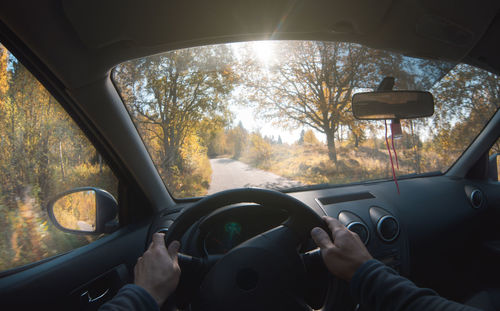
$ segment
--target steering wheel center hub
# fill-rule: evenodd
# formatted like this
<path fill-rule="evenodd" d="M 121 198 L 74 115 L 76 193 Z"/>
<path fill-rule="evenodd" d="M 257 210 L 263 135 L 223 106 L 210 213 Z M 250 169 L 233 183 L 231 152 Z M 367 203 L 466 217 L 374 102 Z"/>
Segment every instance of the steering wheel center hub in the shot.
<path fill-rule="evenodd" d="M 251 245 L 251 240 L 248 246 L 242 245 L 226 254 L 207 274 L 200 288 L 201 299 L 204 303 L 204 308 L 223 310 L 230 305 L 232 310 L 254 306 L 257 310 L 264 305 L 279 301 L 283 301 L 285 296 L 298 291 L 295 284 L 300 284 L 296 271 L 302 271 L 294 264 L 300 260 L 297 254 L 296 260 L 291 260 L 265 246 L 260 247 Z"/>
<path fill-rule="evenodd" d="M 245 290 L 252 290 L 252 289 L 256 288 L 259 278 L 259 273 L 253 269 L 251 268 L 245 268 L 240 270 L 237 274 L 236 278 L 236 282 L 239 288 Z"/>

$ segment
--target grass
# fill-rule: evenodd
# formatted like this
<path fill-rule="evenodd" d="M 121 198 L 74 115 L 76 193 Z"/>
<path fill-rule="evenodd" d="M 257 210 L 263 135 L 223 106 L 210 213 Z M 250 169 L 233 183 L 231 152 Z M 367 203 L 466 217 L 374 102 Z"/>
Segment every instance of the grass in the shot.
<path fill-rule="evenodd" d="M 335 184 L 344 184 L 361 181 L 388 178 L 392 178 L 392 174 L 388 150 L 379 145 L 375 149 L 372 142 L 366 142 L 357 148 L 353 147 L 346 142 L 337 146 L 337 164 L 330 160 L 328 156 L 328 150 L 324 144 L 308 145 L 289 144 L 279 145 L 272 145 L 272 155 L 265 161 L 265 165 L 255 165 L 251 154 L 247 153 L 241 160 L 249 164 L 287 178 L 298 181 L 306 185 L 326 183 Z M 415 148 L 404 149 L 396 145 L 399 163 L 399 171 L 394 163 L 397 175 L 402 175 L 416 172 L 418 165 L 415 160 Z M 420 172 L 439 170 L 439 157 L 433 152 L 420 150 Z"/>

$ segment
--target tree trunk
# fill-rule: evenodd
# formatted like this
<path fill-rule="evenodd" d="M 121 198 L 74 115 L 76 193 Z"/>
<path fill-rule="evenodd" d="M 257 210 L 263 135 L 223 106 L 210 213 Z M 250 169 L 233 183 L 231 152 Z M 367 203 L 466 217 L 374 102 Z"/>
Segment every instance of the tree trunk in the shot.
<path fill-rule="evenodd" d="M 337 163 L 337 155 L 335 143 L 335 136 L 333 132 L 327 131 L 326 133 L 327 139 L 328 155 L 330 160 L 332 160 L 336 165 Z"/>
<path fill-rule="evenodd" d="M 51 185 L 50 181 L 49 162 L 49 144 L 48 139 L 50 138 L 46 135 L 43 135 L 39 150 L 40 154 L 39 159 L 39 163 L 37 180 L 40 187 L 39 197 L 44 205 L 45 205 L 47 197 L 45 196 L 49 193 L 49 190 Z"/>
<path fill-rule="evenodd" d="M 59 145 L 60 153 L 60 160 L 61 174 L 63 181 L 65 178 L 64 165 L 63 160 L 62 147 L 62 143 L 61 140 Z"/>
<path fill-rule="evenodd" d="M 102 174 L 103 170 L 103 162 L 102 157 L 99 153 L 98 155 L 99 165 L 99 173 Z"/>
<path fill-rule="evenodd" d="M 420 158 L 419 141 L 418 137 L 414 134 L 414 125 L 412 120 L 410 120 L 411 132 L 415 153 L 415 173 L 420 174 L 421 170 L 420 163 Z"/>

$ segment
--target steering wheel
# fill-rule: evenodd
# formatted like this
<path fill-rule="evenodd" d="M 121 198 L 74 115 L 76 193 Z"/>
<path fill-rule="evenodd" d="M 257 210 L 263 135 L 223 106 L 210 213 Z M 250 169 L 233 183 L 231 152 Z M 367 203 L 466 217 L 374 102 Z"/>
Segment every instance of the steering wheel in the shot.
<path fill-rule="evenodd" d="M 199 286 L 187 286 L 198 290 L 196 298 L 190 301 L 192 309 L 199 310 L 310 310 L 307 304 L 308 292 L 306 284 L 309 280 L 308 271 L 323 265 L 319 251 L 300 255 L 298 250 L 302 244 L 306 242 L 313 227 L 321 227 L 328 231 L 324 222 L 316 212 L 300 201 L 286 194 L 272 190 L 247 188 L 223 191 L 206 197 L 183 211 L 169 228 L 165 238 L 167 245 L 174 240 L 179 240 L 190 227 L 203 217 L 218 209 L 231 204 L 252 202 L 267 207 L 285 210 L 289 216 L 283 223 L 242 243 L 216 259 L 206 257 L 196 258 L 180 254 L 179 260 L 184 274 L 190 272 L 183 269 L 195 270 L 200 282 Z M 316 281 L 318 287 L 328 288 L 327 272 L 324 271 L 325 278 Z"/>

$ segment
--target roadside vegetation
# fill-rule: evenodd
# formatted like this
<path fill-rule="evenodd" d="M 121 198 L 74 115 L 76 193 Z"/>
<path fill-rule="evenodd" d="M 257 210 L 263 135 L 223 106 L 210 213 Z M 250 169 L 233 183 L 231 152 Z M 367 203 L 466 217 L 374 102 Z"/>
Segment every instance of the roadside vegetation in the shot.
<path fill-rule="evenodd" d="M 58 254 L 63 253 L 93 241 L 96 237 L 80 236 L 63 233 L 52 225 L 45 210 L 46 205 L 51 198 L 60 193 L 76 187 L 91 186 L 102 188 L 117 196 L 117 181 L 101 157 L 67 113 L 45 89 L 4 47 L 0 45 L 0 207 L 0 271 L 30 263 Z"/>

